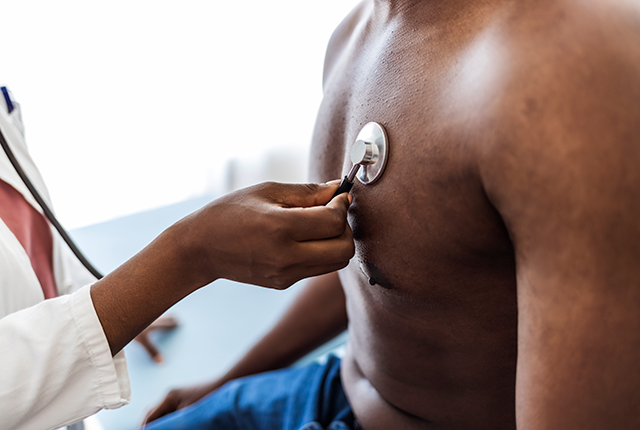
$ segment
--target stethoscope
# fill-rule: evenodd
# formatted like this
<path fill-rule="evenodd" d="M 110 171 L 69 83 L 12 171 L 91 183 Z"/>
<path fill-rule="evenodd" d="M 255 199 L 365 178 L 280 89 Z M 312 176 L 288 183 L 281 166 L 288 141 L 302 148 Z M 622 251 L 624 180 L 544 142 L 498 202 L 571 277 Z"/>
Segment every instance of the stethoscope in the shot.
<path fill-rule="evenodd" d="M 351 169 L 343 179 L 339 187 L 334 196 L 350 191 L 353 186 L 356 177 L 362 184 L 367 185 L 372 184 L 380 179 L 385 169 L 389 154 L 389 147 L 387 134 L 383 126 L 375 122 L 369 122 L 359 132 L 354 143 L 351 148 L 350 154 L 350 158 L 353 165 Z"/>
<path fill-rule="evenodd" d="M 389 152 L 387 135 L 385 130 L 379 123 L 371 122 L 365 125 L 358 134 L 350 152 L 350 156 L 353 166 L 349 172 L 343 179 L 334 196 L 350 191 L 353 186 L 356 177 L 363 184 L 367 185 L 376 182 L 381 176 L 386 166 Z M 76 257 L 91 274 L 98 279 L 104 278 L 102 274 L 90 263 L 59 222 L 26 174 L 19 163 L 0 129 L 0 144 L 12 165 L 36 201 L 42 209 L 44 214 L 57 231 Z"/>

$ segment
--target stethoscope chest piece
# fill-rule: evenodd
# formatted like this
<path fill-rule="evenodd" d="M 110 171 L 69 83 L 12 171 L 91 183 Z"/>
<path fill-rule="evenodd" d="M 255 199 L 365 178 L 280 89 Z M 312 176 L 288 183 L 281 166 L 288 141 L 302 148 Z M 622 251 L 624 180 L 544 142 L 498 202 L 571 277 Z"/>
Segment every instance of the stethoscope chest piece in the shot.
<path fill-rule="evenodd" d="M 371 184 L 379 180 L 383 173 L 386 166 L 389 152 L 388 143 L 388 138 L 385 129 L 379 124 L 375 122 L 369 122 L 361 129 L 351 150 L 351 160 L 355 166 L 356 163 L 362 165 L 356 176 L 362 184 Z"/>
<path fill-rule="evenodd" d="M 389 152 L 387 135 L 383 127 L 379 124 L 374 122 L 370 122 L 363 127 L 357 136 L 356 140 L 351 148 L 350 158 L 353 165 L 350 171 L 343 179 L 333 197 L 350 192 L 356 176 L 362 184 L 368 185 L 375 182 L 380 178 L 386 166 Z"/>

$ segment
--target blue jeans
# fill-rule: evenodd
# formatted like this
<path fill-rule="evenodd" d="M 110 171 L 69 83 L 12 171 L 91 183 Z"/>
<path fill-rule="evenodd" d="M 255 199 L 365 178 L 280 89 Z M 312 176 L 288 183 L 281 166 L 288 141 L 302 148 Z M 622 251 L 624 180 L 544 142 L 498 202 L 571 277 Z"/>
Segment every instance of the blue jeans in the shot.
<path fill-rule="evenodd" d="M 340 359 L 330 355 L 325 364 L 313 364 L 300 368 L 286 369 L 252 376 L 233 381 L 189 407 L 176 412 L 151 423 L 144 429 L 153 430 L 196 430 L 200 429 L 217 430 L 356 430 L 358 427 L 342 387 L 340 377 Z"/>

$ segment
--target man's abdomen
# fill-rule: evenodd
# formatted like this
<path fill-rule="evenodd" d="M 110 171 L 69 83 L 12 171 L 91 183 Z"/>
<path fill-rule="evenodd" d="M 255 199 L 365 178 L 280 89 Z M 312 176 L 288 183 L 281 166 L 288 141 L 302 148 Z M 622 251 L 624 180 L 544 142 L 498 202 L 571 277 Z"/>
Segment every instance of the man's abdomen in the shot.
<path fill-rule="evenodd" d="M 340 274 L 346 295 L 349 318 L 350 345 L 343 367 L 343 382 L 356 416 L 366 430 L 387 429 L 515 429 L 515 383 L 517 340 L 517 314 L 514 288 L 510 288 L 511 280 L 498 280 L 490 286 L 464 286 L 459 279 L 452 280 L 450 293 L 446 294 L 442 285 L 430 284 L 429 280 L 411 286 L 371 284 L 366 262 L 358 254 L 349 267 Z M 391 419 L 395 424 L 388 428 L 382 424 Z M 426 291 L 412 291 L 415 286 Z M 428 294 L 432 286 L 434 294 Z"/>

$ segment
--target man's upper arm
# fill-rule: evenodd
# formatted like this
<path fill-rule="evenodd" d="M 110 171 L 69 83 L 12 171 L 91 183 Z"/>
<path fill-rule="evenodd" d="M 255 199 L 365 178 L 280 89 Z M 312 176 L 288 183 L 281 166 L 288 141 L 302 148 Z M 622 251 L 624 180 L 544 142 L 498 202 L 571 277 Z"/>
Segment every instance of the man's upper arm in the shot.
<path fill-rule="evenodd" d="M 504 99 L 495 140 L 486 145 L 480 164 L 481 175 L 487 194 L 503 217 L 513 242 L 516 255 L 519 322 L 516 399 L 518 429 L 640 429 L 640 65 L 638 52 L 614 52 L 598 46 L 590 46 L 597 54 L 586 54 L 583 63 L 569 61 L 519 77 Z"/>

